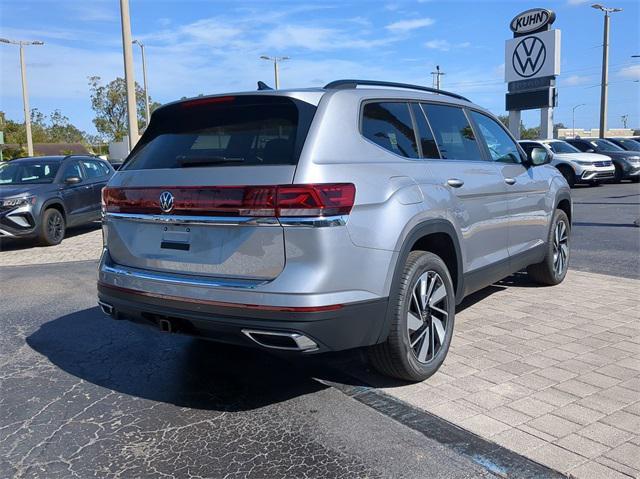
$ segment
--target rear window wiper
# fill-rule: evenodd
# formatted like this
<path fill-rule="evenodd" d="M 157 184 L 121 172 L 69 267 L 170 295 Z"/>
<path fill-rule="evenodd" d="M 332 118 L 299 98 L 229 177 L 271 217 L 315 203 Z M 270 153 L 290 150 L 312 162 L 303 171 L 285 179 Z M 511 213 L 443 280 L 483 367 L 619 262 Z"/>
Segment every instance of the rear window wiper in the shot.
<path fill-rule="evenodd" d="M 202 166 L 226 163 L 240 163 L 245 161 L 245 159 L 240 157 L 232 157 L 216 156 L 200 157 L 178 156 L 176 159 L 178 163 L 181 167 Z"/>

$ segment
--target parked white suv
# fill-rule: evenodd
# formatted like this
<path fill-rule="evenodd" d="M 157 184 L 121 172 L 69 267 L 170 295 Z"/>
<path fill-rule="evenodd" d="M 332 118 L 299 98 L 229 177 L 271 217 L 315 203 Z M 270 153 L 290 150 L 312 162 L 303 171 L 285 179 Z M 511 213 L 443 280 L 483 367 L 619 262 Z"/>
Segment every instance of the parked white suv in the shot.
<path fill-rule="evenodd" d="M 615 168 L 611 159 L 607 156 L 600 154 L 582 152 L 567 142 L 560 140 L 521 140 L 519 143 L 528 154 L 533 148 L 544 148 L 553 154 L 553 158 L 551 164 L 557 168 L 565 178 L 568 184 L 572 187 L 576 184 L 581 183 L 585 183 L 596 185 L 605 180 L 613 179 L 615 175 Z"/>

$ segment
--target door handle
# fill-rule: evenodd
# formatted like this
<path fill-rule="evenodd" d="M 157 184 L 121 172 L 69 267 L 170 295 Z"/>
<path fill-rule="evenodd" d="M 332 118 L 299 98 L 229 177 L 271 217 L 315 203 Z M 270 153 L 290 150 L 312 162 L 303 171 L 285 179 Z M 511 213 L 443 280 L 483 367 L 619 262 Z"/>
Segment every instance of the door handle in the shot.
<path fill-rule="evenodd" d="M 505 178 L 504 180 L 506 184 L 511 185 L 513 185 L 518 181 L 514 178 Z"/>
<path fill-rule="evenodd" d="M 464 185 L 464 181 L 460 179 L 456 178 L 451 178 L 446 181 L 447 185 L 454 188 L 458 188 Z"/>

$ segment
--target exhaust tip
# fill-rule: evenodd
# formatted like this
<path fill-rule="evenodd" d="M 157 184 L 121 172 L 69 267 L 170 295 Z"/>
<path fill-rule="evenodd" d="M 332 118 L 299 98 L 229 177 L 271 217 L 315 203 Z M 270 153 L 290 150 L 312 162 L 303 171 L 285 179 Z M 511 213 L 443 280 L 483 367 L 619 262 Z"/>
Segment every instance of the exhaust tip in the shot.
<path fill-rule="evenodd" d="M 114 315 L 114 307 L 111 305 L 102 301 L 98 301 L 98 304 L 103 312 L 107 315 L 112 316 Z"/>
<path fill-rule="evenodd" d="M 249 330 L 243 329 L 241 332 L 253 341 L 263 347 L 271 349 L 288 350 L 292 351 L 309 352 L 319 349 L 317 344 L 311 339 L 304 335 L 297 333 L 292 333 L 257 330 Z"/>

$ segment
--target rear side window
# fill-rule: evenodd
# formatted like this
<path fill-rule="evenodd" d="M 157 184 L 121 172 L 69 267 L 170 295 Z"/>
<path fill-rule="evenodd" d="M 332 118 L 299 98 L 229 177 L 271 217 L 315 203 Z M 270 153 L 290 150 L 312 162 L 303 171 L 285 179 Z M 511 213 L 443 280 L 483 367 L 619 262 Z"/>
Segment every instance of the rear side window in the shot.
<path fill-rule="evenodd" d="M 86 174 L 88 179 L 99 178 L 108 175 L 109 171 L 107 167 L 101 163 L 97 161 L 93 160 L 83 160 L 82 163 Z"/>
<path fill-rule="evenodd" d="M 443 105 L 427 104 L 422 104 L 430 124 L 433 130 L 436 142 L 442 158 L 448 159 L 474 161 L 478 161 L 483 159 L 471 126 L 461 108 Z"/>
<path fill-rule="evenodd" d="M 244 95 L 236 97 L 211 97 L 180 102 L 163 108 L 154 113 L 149 127 L 122 169 L 130 170 L 193 167 L 197 166 L 296 165 L 316 108 L 304 102 L 280 96 Z"/>
<path fill-rule="evenodd" d="M 415 134 L 409 110 L 408 104 L 403 102 L 371 102 L 364 105 L 362 124 L 362 132 L 363 136 L 380 146 L 398 155 L 410 158 L 419 158 Z"/>

